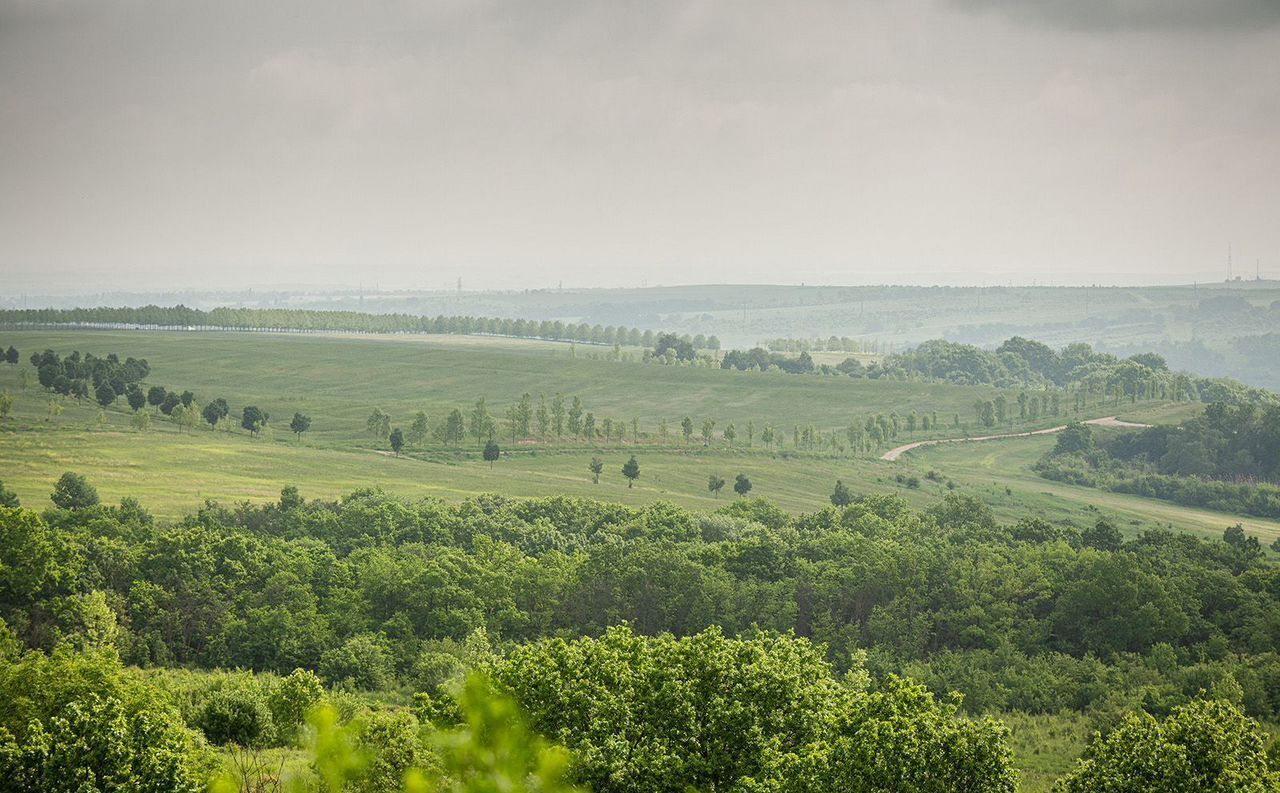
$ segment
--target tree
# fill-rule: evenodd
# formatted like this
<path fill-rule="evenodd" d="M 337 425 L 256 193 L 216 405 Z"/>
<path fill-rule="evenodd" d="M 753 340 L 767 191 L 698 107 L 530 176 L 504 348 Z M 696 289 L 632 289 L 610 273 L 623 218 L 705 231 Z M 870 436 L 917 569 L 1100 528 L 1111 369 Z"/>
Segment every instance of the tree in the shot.
<path fill-rule="evenodd" d="M 1073 422 L 1067 424 L 1065 428 L 1058 434 L 1053 454 L 1057 455 L 1068 454 L 1083 454 L 1093 448 L 1092 430 L 1090 426 L 1080 422 Z"/>
<path fill-rule="evenodd" d="M 137 411 L 131 416 L 130 421 L 131 426 L 139 432 L 143 432 L 149 429 L 151 425 L 151 414 L 147 411 Z"/>
<path fill-rule="evenodd" d="M 419 410 L 416 414 L 406 435 L 406 439 L 409 445 L 420 447 L 425 443 L 429 436 L 429 431 L 428 418 L 425 412 Z"/>
<path fill-rule="evenodd" d="M 723 437 L 730 447 L 732 447 L 736 438 L 736 431 L 733 423 L 731 421 L 725 428 L 723 432 Z"/>
<path fill-rule="evenodd" d="M 600 475 L 603 470 L 603 463 L 599 457 L 593 457 L 589 464 L 589 469 L 593 476 L 593 484 L 598 484 Z"/>
<path fill-rule="evenodd" d="M 842 508 L 846 507 L 853 502 L 853 498 L 851 493 L 841 480 L 837 480 L 834 490 L 830 497 L 830 501 L 835 507 Z"/>
<path fill-rule="evenodd" d="M 148 404 L 158 408 L 165 400 L 168 395 L 167 389 L 162 386 L 151 386 L 148 390 L 146 395 Z"/>
<path fill-rule="evenodd" d="M 160 412 L 167 416 L 171 416 L 175 408 L 182 404 L 181 397 L 178 393 L 168 392 L 159 407 Z"/>
<path fill-rule="evenodd" d="M 1081 540 L 1084 545 L 1099 550 L 1112 552 L 1120 550 L 1124 541 L 1119 530 L 1115 525 L 1104 519 L 1099 519 L 1094 526 L 1086 529 L 1081 534 Z"/>
<path fill-rule="evenodd" d="M 10 416 L 15 402 L 14 398 L 6 391 L 0 393 L 0 419 L 7 418 Z"/>
<path fill-rule="evenodd" d="M 552 419 L 552 425 L 554 433 L 557 439 L 561 438 L 564 430 L 565 410 L 564 400 L 562 395 L 557 393 L 552 401 L 550 410 Z"/>
<path fill-rule="evenodd" d="M 719 493 L 725 484 L 726 483 L 724 478 L 716 474 L 711 474 L 708 479 L 708 489 L 717 499 Z"/>
<path fill-rule="evenodd" d="M 437 426 L 435 432 L 437 438 L 440 442 L 448 444 L 461 443 L 465 438 L 465 422 L 462 412 L 455 407 L 446 417 L 445 421 Z"/>
<path fill-rule="evenodd" d="M 1156 791 L 1237 791 L 1244 793 L 1261 793 L 1280 789 L 1280 769 L 1270 771 L 1266 749 L 1267 737 L 1258 724 L 1230 702 L 1201 698 L 1175 708 L 1163 722 L 1141 710 L 1127 715 L 1118 727 L 1105 736 L 1095 733 L 1075 769 L 1057 783 L 1062 793 L 1118 793 Z"/>
<path fill-rule="evenodd" d="M 375 439 L 379 440 L 386 439 L 390 433 L 391 429 L 391 420 L 390 416 L 379 408 L 375 408 L 366 420 L 366 429 Z"/>
<path fill-rule="evenodd" d="M 708 418 L 704 420 L 701 431 L 701 435 L 704 442 L 704 446 L 708 446 L 712 437 L 712 433 L 715 425 L 715 421 Z"/>
<path fill-rule="evenodd" d="M 492 419 L 487 409 L 485 400 L 482 396 L 474 403 L 470 417 L 469 431 L 478 444 L 486 439 L 492 437 L 494 429 Z"/>
<path fill-rule="evenodd" d="M 490 463 L 492 469 L 494 462 L 498 460 L 500 456 L 500 450 L 499 446 L 495 440 L 490 439 L 486 444 L 483 450 L 483 459 Z"/>
<path fill-rule="evenodd" d="M 144 392 L 135 384 L 128 387 L 125 394 L 128 405 L 135 412 L 140 410 L 146 406 L 146 397 Z"/>
<path fill-rule="evenodd" d="M 536 421 L 538 429 L 538 434 L 540 438 L 546 438 L 549 432 L 551 423 L 551 419 L 544 393 L 539 395 L 539 404 L 536 413 Z"/>
<path fill-rule="evenodd" d="M 572 400 L 570 407 L 567 413 L 568 421 L 568 430 L 575 438 L 580 437 L 582 430 L 582 424 L 583 406 L 579 397 L 575 396 Z"/>
<path fill-rule="evenodd" d="M 95 506 L 99 503 L 99 496 L 95 488 L 81 475 L 71 472 L 65 472 L 57 482 L 50 498 L 56 506 L 62 509 L 71 510 L 86 509 Z"/>
<path fill-rule="evenodd" d="M 290 428 L 298 438 L 305 432 L 309 431 L 312 421 L 310 417 L 299 412 L 295 412 L 290 423 Z"/>
<path fill-rule="evenodd" d="M 20 358 L 19 351 L 14 346 L 10 345 L 5 352 L 5 362 L 11 365 L 15 365 L 19 363 Z"/>
<path fill-rule="evenodd" d="M 229 407 L 224 398 L 216 398 L 206 405 L 202 411 L 202 416 L 206 422 L 210 425 L 211 430 L 224 418 L 230 413 Z"/>
<path fill-rule="evenodd" d="M 744 473 L 740 473 L 735 477 L 734 490 L 739 496 L 745 496 L 752 490 L 752 484 L 749 478 Z"/>
<path fill-rule="evenodd" d="M 20 507 L 20 501 L 18 497 L 15 493 L 4 486 L 3 482 L 0 482 L 0 507 L 16 509 Z M 9 552 L 14 552 L 11 547 Z"/>
<path fill-rule="evenodd" d="M 109 383 L 104 382 L 95 389 L 95 400 L 103 407 L 108 407 L 113 404 L 117 397 L 117 393 Z"/>
<path fill-rule="evenodd" d="M 596 419 L 593 412 L 587 412 L 582 421 L 581 431 L 583 436 L 588 440 L 593 439 L 596 435 Z"/>
<path fill-rule="evenodd" d="M 194 429 L 198 424 L 200 420 L 200 413 L 196 405 L 188 406 L 180 404 L 172 410 L 171 419 L 179 426 L 180 430 L 187 429 Z"/>
<path fill-rule="evenodd" d="M 683 437 L 686 444 L 691 440 L 694 429 L 693 421 L 690 416 L 685 416 L 681 422 L 681 428 Z"/>
<path fill-rule="evenodd" d="M 628 480 L 628 485 L 629 489 L 634 486 L 634 481 L 638 479 L 640 475 L 640 467 L 635 456 L 633 454 L 622 467 L 621 472 Z"/>
<path fill-rule="evenodd" d="M 404 435 L 400 428 L 397 427 L 390 432 L 389 441 L 392 451 L 398 457 L 404 446 Z"/>
<path fill-rule="evenodd" d="M 270 415 L 256 406 L 246 406 L 242 411 L 241 426 L 256 436 L 266 426 Z"/>

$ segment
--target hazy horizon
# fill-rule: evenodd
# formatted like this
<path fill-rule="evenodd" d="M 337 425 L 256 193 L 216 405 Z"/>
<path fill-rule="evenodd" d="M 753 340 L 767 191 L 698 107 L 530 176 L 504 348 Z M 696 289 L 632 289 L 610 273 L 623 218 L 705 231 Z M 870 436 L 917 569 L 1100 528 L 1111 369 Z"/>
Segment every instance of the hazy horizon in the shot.
<path fill-rule="evenodd" d="M 1223 281 L 1231 243 L 1236 276 L 1280 276 L 1280 4 L 1271 0 L 1125 0 L 1063 4 L 1034 0 L 871 0 L 859 3 L 505 3 L 255 4 L 0 0 L 0 264 L 6 295 L 265 288 L 284 283 L 326 288 L 450 289 L 586 288 L 726 283 L 970 285 L 1142 285 Z"/>

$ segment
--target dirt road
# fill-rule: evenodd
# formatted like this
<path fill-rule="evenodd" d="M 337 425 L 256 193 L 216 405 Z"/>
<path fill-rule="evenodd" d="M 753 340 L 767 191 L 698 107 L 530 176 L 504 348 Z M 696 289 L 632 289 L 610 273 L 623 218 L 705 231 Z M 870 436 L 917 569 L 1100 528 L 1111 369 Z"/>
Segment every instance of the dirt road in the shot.
<path fill-rule="evenodd" d="M 925 440 L 903 445 L 890 450 L 883 454 L 880 459 L 887 461 L 897 460 L 902 454 L 919 447 L 948 443 L 955 443 L 1035 436 L 1053 434 L 1060 432 L 1065 429 L 1067 425 L 1026 432 L 957 438 Z M 1116 416 L 1110 416 L 1085 421 L 1082 423 L 1095 426 L 1114 428 L 1146 428 L 1150 425 L 1119 420 Z"/>

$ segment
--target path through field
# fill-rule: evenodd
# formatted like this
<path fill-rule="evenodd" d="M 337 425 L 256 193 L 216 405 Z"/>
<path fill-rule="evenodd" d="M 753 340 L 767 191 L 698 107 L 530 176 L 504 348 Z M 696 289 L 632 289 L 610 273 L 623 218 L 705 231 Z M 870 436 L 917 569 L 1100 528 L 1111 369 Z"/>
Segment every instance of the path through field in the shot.
<path fill-rule="evenodd" d="M 920 447 L 948 443 L 955 443 L 1025 437 L 1058 433 L 1066 428 L 1066 424 L 1055 427 L 1026 432 L 957 438 L 925 440 L 903 445 L 890 450 L 883 454 L 880 459 L 887 461 L 895 461 L 903 454 L 913 449 Z M 1110 416 L 1083 421 L 1084 424 L 1114 428 L 1146 428 L 1152 425 L 1119 420 L 1116 416 Z"/>

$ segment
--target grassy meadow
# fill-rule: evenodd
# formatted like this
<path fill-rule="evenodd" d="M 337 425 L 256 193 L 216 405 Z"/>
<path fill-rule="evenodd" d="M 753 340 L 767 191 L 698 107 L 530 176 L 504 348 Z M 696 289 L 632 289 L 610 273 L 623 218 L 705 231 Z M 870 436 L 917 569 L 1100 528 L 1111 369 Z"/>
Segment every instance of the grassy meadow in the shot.
<path fill-rule="evenodd" d="M 752 495 L 766 496 L 793 513 L 824 507 L 837 478 L 858 492 L 896 492 L 919 508 L 937 502 L 953 485 L 983 497 L 1003 520 L 1032 515 L 1080 523 L 1097 509 L 1132 531 L 1155 524 L 1215 536 L 1236 521 L 1268 542 L 1280 534 L 1280 524 L 1045 481 L 1028 469 L 1053 441 L 1049 436 L 915 449 L 893 464 L 868 456 L 836 455 L 761 449 L 758 434 L 767 423 L 787 431 L 796 424 L 834 431 L 874 413 L 938 412 L 941 436 L 959 435 L 947 418 L 958 413 L 967 426 L 975 399 L 992 397 L 993 388 L 739 372 L 640 363 L 634 350 L 631 360 L 605 360 L 608 350 L 546 342 L 464 337 L 355 337 L 266 334 L 66 331 L 9 333 L 2 340 L 22 350 L 22 364 L 0 367 L 0 388 L 16 398 L 14 413 L 0 428 L 2 480 L 29 505 L 44 504 L 55 480 L 65 469 L 87 474 L 108 502 L 132 495 L 163 518 L 187 514 L 204 501 L 271 500 L 288 484 L 298 484 L 309 497 L 337 498 L 361 487 L 377 487 L 411 498 L 435 496 L 455 501 L 488 491 L 527 497 L 558 493 L 638 504 L 663 499 L 696 509 L 713 509 L 733 497 L 732 482 L 739 472 L 752 479 Z M 233 409 L 254 403 L 271 413 L 273 430 L 256 439 L 238 428 L 182 430 L 158 416 L 147 431 L 134 430 L 122 399 L 105 412 L 89 401 L 60 400 L 61 413 L 49 415 L 49 395 L 38 387 L 25 357 L 45 348 L 147 358 L 153 370 L 148 383 L 195 392 L 200 401 L 223 396 Z M 472 439 L 455 448 L 432 444 L 394 458 L 364 427 L 374 406 L 389 412 L 395 426 L 407 427 L 413 413 L 423 409 L 434 422 L 455 406 L 466 414 L 477 397 L 485 397 L 495 418 L 524 393 L 581 397 L 586 410 L 629 423 L 623 444 L 504 442 L 504 457 L 492 466 L 482 462 Z M 1118 410 L 1127 419 L 1152 422 L 1181 420 L 1197 408 L 1191 404 L 1141 403 Z M 680 439 L 679 419 L 716 420 L 716 439 L 710 448 Z M 311 415 L 314 429 L 298 440 L 286 428 L 294 410 Z M 641 477 L 630 489 L 619 468 L 633 452 L 641 463 Z M 586 464 L 595 455 L 606 464 L 600 483 L 594 485 Z M 712 473 L 730 482 L 717 498 L 705 486 Z M 731 449 L 720 435 L 731 420 L 739 437 Z M 746 449 L 746 423 L 755 422 L 756 442 Z M 1118 412 L 1106 405 L 1090 407 L 1089 416 Z M 668 441 L 657 438 L 659 420 L 668 422 Z M 636 443 L 628 427 L 634 416 L 642 436 Z M 920 432 L 899 437 L 895 444 L 930 436 Z M 1051 426 L 1063 418 L 1014 427 Z M 20 369 L 28 369 L 28 386 L 21 388 Z"/>

